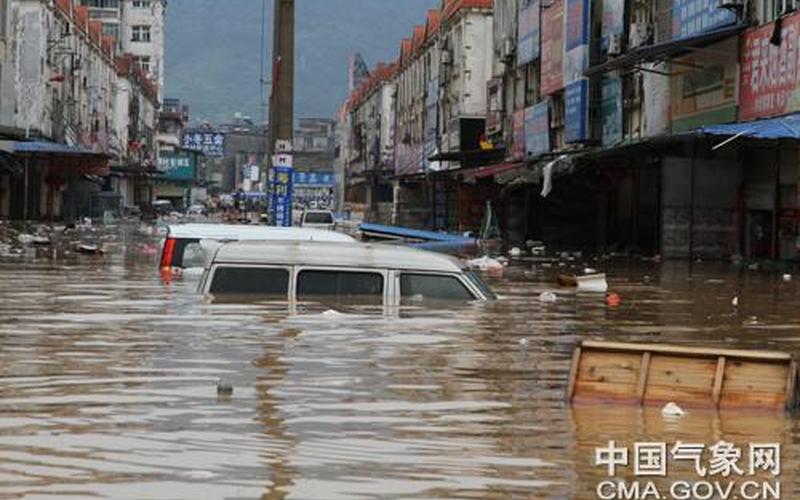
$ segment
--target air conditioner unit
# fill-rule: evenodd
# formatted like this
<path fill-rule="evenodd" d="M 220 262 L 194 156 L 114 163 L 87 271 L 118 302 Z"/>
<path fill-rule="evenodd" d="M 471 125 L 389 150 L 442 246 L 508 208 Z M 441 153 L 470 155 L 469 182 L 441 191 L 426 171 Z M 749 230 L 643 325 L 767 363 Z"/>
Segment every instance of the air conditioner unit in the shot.
<path fill-rule="evenodd" d="M 610 56 L 617 56 L 622 54 L 622 36 L 619 34 L 612 34 L 608 40 L 608 45 L 607 54 Z"/>
<path fill-rule="evenodd" d="M 509 37 L 506 37 L 503 41 L 501 52 L 501 56 L 502 60 L 508 62 L 513 59 L 515 49 L 513 40 Z"/>
<path fill-rule="evenodd" d="M 631 23 L 631 26 L 629 40 L 631 49 L 642 46 L 648 43 L 650 35 L 650 24 L 644 22 Z"/>
<path fill-rule="evenodd" d="M 452 64 L 452 56 L 450 52 L 446 50 L 445 50 L 441 52 L 441 63 L 444 65 L 448 65 Z"/>

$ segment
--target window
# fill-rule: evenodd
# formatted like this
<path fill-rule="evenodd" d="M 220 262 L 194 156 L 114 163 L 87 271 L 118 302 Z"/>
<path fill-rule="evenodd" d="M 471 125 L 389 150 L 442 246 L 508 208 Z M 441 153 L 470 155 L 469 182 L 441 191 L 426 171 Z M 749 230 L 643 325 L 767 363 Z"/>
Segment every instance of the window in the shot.
<path fill-rule="evenodd" d="M 307 300 L 312 297 L 319 297 L 332 296 L 338 299 L 365 299 L 372 303 L 383 304 L 383 276 L 378 273 L 342 271 L 300 271 L 297 280 L 297 299 L 302 300 Z"/>
<path fill-rule="evenodd" d="M 467 301 L 472 300 L 475 298 L 469 290 L 455 276 L 439 275 L 415 274 L 402 274 L 400 279 L 401 297 L 404 299 L 433 299 Z"/>
<path fill-rule="evenodd" d="M 144 72 L 149 74 L 151 72 L 150 57 L 148 56 L 137 56 L 133 58 L 135 66 Z"/>
<path fill-rule="evenodd" d="M 329 212 L 309 212 L 305 214 L 304 221 L 305 223 L 316 224 L 333 224 L 334 222 L 332 214 Z"/>
<path fill-rule="evenodd" d="M 96 8 L 119 9 L 119 0 L 82 0 L 81 4 L 92 8 Z"/>
<path fill-rule="evenodd" d="M 190 242 L 185 247 L 183 251 L 182 268 L 201 268 L 205 266 L 206 260 L 206 254 L 202 246 L 199 242 Z"/>
<path fill-rule="evenodd" d="M 103 34 L 111 36 L 116 40 L 120 39 L 119 38 L 119 25 L 111 23 L 103 23 Z"/>
<path fill-rule="evenodd" d="M 215 269 L 209 292 L 213 294 L 269 295 L 286 297 L 288 293 L 289 272 L 285 269 L 266 268 L 230 267 L 219 267 Z"/>
<path fill-rule="evenodd" d="M 136 25 L 132 27 L 132 32 L 131 41 L 136 42 L 151 42 L 151 30 L 150 26 L 146 25 Z"/>
<path fill-rule="evenodd" d="M 150 7 L 152 1 L 148 0 L 133 0 L 133 7 L 136 8 L 146 8 Z"/>

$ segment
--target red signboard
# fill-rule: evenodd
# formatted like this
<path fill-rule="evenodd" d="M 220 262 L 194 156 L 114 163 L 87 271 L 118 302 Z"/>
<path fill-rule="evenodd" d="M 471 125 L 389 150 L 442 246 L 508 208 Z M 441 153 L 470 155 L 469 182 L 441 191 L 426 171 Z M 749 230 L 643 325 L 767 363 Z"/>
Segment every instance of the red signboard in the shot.
<path fill-rule="evenodd" d="M 564 31 L 564 0 L 555 0 L 548 8 L 544 8 L 542 12 L 541 33 L 541 95 L 549 95 L 563 88 L 564 56 L 564 45 L 563 41 Z"/>
<path fill-rule="evenodd" d="M 525 158 L 525 110 L 521 110 L 513 113 L 513 123 L 512 125 L 513 131 L 511 153 L 511 159 L 519 161 Z"/>
<path fill-rule="evenodd" d="M 782 19 L 781 43 L 777 46 L 770 43 L 775 23 L 749 30 L 742 35 L 741 41 L 740 120 L 746 120 L 784 114 L 800 109 L 800 84 L 798 72 L 798 37 L 800 33 L 800 13 Z"/>

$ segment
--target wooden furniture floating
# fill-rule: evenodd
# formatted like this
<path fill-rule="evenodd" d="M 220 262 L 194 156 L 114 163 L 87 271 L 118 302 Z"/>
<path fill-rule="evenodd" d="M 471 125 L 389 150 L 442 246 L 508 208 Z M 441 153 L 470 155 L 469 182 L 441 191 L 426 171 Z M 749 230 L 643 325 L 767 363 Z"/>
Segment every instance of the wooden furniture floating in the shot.
<path fill-rule="evenodd" d="M 746 408 L 776 410 L 794 410 L 798 403 L 797 365 L 790 354 L 782 352 L 700 348 L 665 345 L 585 341 L 574 350 L 567 392 L 567 401 L 571 403 L 594 402 L 606 402 L 641 405 L 663 405 L 672 401 L 683 407 L 708 408 Z"/>

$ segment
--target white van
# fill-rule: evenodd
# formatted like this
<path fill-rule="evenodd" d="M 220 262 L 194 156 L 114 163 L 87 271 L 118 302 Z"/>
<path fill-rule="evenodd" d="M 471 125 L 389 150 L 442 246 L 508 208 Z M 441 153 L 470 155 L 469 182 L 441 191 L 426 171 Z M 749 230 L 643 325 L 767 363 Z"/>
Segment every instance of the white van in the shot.
<path fill-rule="evenodd" d="M 166 238 L 163 245 L 160 263 L 161 269 L 181 269 L 191 267 L 205 267 L 206 257 L 200 243 L 205 240 L 217 242 L 246 241 L 270 241 L 274 240 L 291 241 L 313 241 L 356 242 L 354 238 L 345 234 L 332 231 L 326 231 L 317 229 L 301 228 L 220 224 L 182 224 L 169 226 Z"/>
<path fill-rule="evenodd" d="M 240 242 L 223 245 L 216 252 L 205 271 L 199 287 L 200 292 L 214 297 L 225 296 L 245 296 L 290 301 L 354 302 L 388 306 L 419 302 L 426 299 L 463 302 L 493 300 L 495 296 L 479 276 L 467 270 L 459 260 L 446 255 L 392 245 L 353 243 L 272 241 L 268 242 Z"/>

